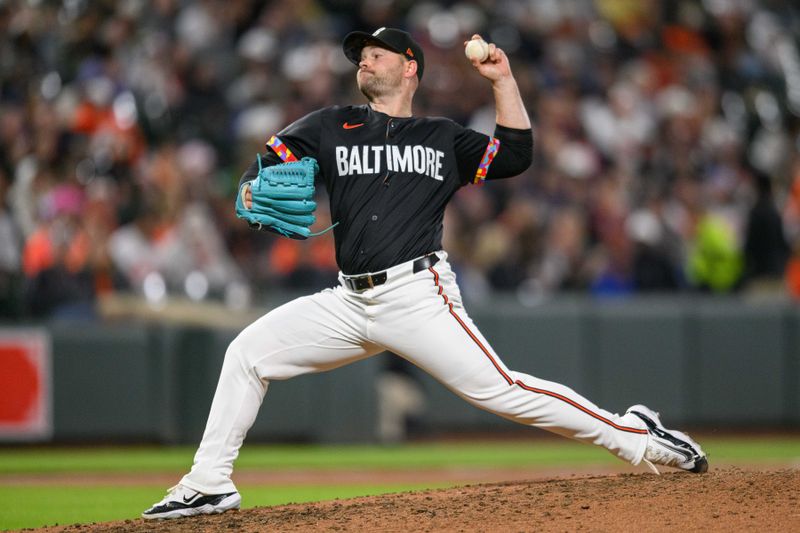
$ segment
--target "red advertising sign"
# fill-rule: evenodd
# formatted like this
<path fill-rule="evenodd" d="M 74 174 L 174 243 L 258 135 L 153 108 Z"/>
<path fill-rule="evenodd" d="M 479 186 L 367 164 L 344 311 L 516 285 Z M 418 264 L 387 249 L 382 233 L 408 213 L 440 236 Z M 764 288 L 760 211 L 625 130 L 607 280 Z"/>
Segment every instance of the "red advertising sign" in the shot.
<path fill-rule="evenodd" d="M 0 329 L 0 440 L 36 440 L 49 438 L 52 433 L 51 379 L 50 343 L 48 334 L 41 329 Z"/>

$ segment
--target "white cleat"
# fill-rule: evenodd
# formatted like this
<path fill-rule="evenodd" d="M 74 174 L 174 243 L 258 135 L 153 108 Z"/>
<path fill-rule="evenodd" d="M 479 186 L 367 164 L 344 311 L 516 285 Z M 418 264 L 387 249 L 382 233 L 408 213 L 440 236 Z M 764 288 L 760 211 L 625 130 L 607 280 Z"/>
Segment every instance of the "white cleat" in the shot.
<path fill-rule="evenodd" d="M 232 509 L 239 509 L 241 502 L 241 497 L 238 491 L 224 494 L 206 495 L 179 484 L 171 488 L 163 499 L 142 513 L 142 517 L 146 519 L 169 519 L 202 515 L 219 514 Z"/>
<path fill-rule="evenodd" d="M 648 442 L 643 459 L 655 473 L 660 474 L 655 464 L 677 468 L 696 473 L 705 473 L 708 469 L 707 457 L 699 445 L 687 435 L 679 431 L 667 430 L 660 422 L 659 414 L 643 405 L 634 405 L 628 409 L 626 413 L 630 413 L 638 417 L 646 424 L 648 431 Z"/>

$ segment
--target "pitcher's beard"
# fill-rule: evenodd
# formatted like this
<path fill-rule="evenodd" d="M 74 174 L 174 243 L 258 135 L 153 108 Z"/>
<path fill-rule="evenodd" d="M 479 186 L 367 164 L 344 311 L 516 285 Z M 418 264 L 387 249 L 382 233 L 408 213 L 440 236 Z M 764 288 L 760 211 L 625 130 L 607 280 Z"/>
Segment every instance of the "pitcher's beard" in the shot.
<path fill-rule="evenodd" d="M 379 76 L 374 74 L 360 75 L 357 79 L 359 90 L 364 94 L 368 101 L 372 102 L 379 98 L 387 95 L 396 90 L 399 85 L 399 79 L 392 79 L 389 75 Z"/>

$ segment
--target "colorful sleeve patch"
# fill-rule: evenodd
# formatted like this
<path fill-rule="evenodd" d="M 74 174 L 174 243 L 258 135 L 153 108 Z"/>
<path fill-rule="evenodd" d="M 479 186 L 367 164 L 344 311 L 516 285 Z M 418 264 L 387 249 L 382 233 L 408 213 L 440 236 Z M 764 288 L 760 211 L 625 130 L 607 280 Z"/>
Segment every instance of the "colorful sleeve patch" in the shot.
<path fill-rule="evenodd" d="M 279 156 L 282 161 L 287 162 L 293 162 L 298 160 L 291 151 L 277 136 L 273 135 L 265 144 L 270 148 Z"/>
<path fill-rule="evenodd" d="M 492 136 L 489 141 L 487 147 L 472 183 L 480 185 L 484 182 L 490 166 L 499 149 L 500 141 Z"/>

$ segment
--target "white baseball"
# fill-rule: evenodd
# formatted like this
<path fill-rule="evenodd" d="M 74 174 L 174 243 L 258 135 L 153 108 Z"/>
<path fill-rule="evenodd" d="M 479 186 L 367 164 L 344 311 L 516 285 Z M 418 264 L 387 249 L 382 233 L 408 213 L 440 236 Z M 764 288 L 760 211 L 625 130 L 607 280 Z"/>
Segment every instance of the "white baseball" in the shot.
<path fill-rule="evenodd" d="M 487 60 L 489 53 L 489 46 L 487 42 L 479 38 L 468 41 L 465 47 L 465 56 L 471 60 L 476 58 L 479 62 L 483 62 Z"/>

